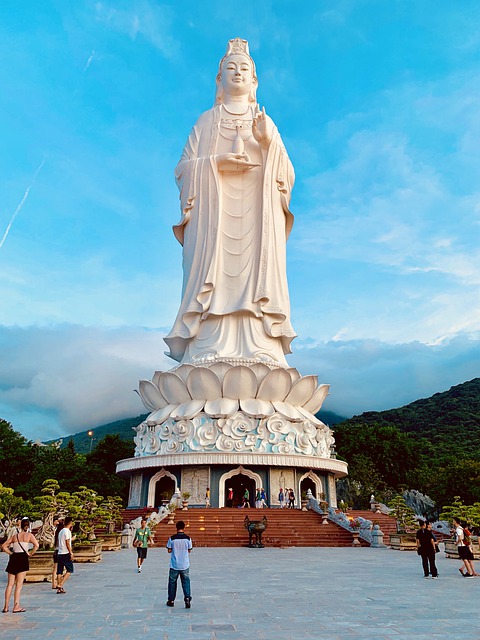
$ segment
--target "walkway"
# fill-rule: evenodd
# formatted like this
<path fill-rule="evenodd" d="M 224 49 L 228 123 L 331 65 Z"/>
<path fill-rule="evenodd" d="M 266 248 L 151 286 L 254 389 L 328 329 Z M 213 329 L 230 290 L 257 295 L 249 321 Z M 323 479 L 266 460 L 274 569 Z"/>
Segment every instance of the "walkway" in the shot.
<path fill-rule="evenodd" d="M 157 640 L 288 640 L 292 639 L 319 640 L 430 640 L 438 638 L 453 640 L 477 637 L 480 626 L 480 577 L 474 580 L 462 579 L 457 569 L 460 562 L 442 557 L 438 559 L 440 579 L 425 581 L 417 554 L 365 548 L 348 548 L 229 549 L 196 548 L 191 554 L 192 609 L 186 610 L 180 597 L 173 609 L 165 607 L 169 556 L 163 549 L 151 549 L 142 574 L 135 573 L 135 550 L 105 553 L 102 563 L 75 565 L 76 573 L 66 585 L 67 595 L 56 595 L 48 583 L 24 585 L 22 603 L 28 610 L 25 614 L 0 615 L 0 640 L 37 640 L 48 638 L 75 640 L 98 638 L 102 640 L 150 638 Z M 2 553 L 0 587 L 4 588 L 7 576 L 3 571 L 7 557 Z"/>

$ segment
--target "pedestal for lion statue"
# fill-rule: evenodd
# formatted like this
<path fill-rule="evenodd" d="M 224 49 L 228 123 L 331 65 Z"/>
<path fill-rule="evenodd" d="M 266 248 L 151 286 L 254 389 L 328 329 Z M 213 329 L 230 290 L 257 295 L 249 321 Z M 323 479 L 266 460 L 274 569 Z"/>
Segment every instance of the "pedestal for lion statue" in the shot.
<path fill-rule="evenodd" d="M 258 75 L 246 41 L 236 37 L 228 42 L 227 51 L 219 65 L 214 106 L 199 117 L 190 134 L 174 174 L 180 192 L 181 218 L 172 231 L 183 248 L 183 283 L 180 307 L 172 329 L 165 339 L 170 357 L 177 363 L 170 371 L 156 371 L 151 380 L 140 380 L 139 394 L 150 415 L 135 430 L 135 457 L 117 462 L 117 472 L 130 478 L 129 507 L 156 506 L 180 491 L 190 493 L 189 506 L 205 505 L 208 492 L 211 507 L 238 506 L 246 496 L 252 507 L 257 491 L 264 488 L 270 506 L 280 505 L 280 492 L 292 490 L 299 506 L 301 494 L 309 489 L 317 498 L 324 493 L 331 506 L 336 506 L 335 478 L 347 475 L 347 465 L 332 455 L 334 440 L 332 430 L 315 417 L 327 395 L 329 384 L 318 384 L 317 375 L 303 375 L 288 365 L 285 357 L 296 334 L 291 325 L 286 263 L 286 244 L 294 219 L 288 207 L 295 173 L 276 126 L 257 101 Z"/>

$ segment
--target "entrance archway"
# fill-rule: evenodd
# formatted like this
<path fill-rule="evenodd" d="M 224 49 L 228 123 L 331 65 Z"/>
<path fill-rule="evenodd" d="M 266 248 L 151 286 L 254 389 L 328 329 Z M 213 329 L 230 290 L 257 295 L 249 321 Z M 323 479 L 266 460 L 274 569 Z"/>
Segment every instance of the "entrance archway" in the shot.
<path fill-rule="evenodd" d="M 242 499 L 247 487 L 249 491 L 250 505 L 253 505 L 257 488 L 262 487 L 262 480 L 259 475 L 241 466 L 222 475 L 219 482 L 219 507 L 224 507 L 228 505 L 226 501 L 228 494 L 228 489 L 232 487 L 234 495 L 233 506 L 237 507 L 242 503 Z"/>
<path fill-rule="evenodd" d="M 310 489 L 314 498 L 319 498 L 320 494 L 324 493 L 321 480 L 313 471 L 309 471 L 300 478 L 299 489 L 299 498 L 301 498 L 303 492 L 308 492 L 309 488 Z"/>
<path fill-rule="evenodd" d="M 153 506 L 158 507 L 161 503 L 162 499 L 164 499 L 162 494 L 166 494 L 168 500 L 170 500 L 174 493 L 178 491 L 178 487 L 176 477 L 171 473 L 163 468 L 153 476 L 150 480 L 148 489 L 147 506 Z"/>

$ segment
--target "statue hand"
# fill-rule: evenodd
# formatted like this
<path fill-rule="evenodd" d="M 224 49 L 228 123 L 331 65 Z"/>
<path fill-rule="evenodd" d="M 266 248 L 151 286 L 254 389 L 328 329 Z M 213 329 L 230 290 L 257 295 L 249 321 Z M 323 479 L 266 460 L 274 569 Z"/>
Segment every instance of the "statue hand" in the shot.
<path fill-rule="evenodd" d="M 231 153 L 226 153 L 215 156 L 217 165 L 219 171 L 228 172 L 232 172 L 249 170 L 260 165 L 256 163 L 251 162 L 248 154 L 244 153 L 239 154 Z"/>
<path fill-rule="evenodd" d="M 261 111 L 257 103 L 257 111 L 252 124 L 252 132 L 256 141 L 266 149 L 269 147 L 272 139 L 273 129 L 272 123 L 266 116 L 265 108 L 263 107 Z"/>

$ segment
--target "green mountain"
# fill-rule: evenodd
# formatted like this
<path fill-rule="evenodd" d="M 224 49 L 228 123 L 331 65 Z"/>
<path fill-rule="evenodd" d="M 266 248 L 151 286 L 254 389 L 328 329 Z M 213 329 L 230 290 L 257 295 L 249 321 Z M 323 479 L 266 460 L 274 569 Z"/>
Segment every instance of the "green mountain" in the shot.
<path fill-rule="evenodd" d="M 433 450 L 442 457 L 457 455 L 472 459 L 480 460 L 480 377 L 452 387 L 447 391 L 435 394 L 429 398 L 417 400 L 403 407 L 379 412 L 367 412 L 344 421 L 342 425 L 360 425 L 393 426 L 402 431 L 409 434 L 418 441 L 427 440 Z"/>

